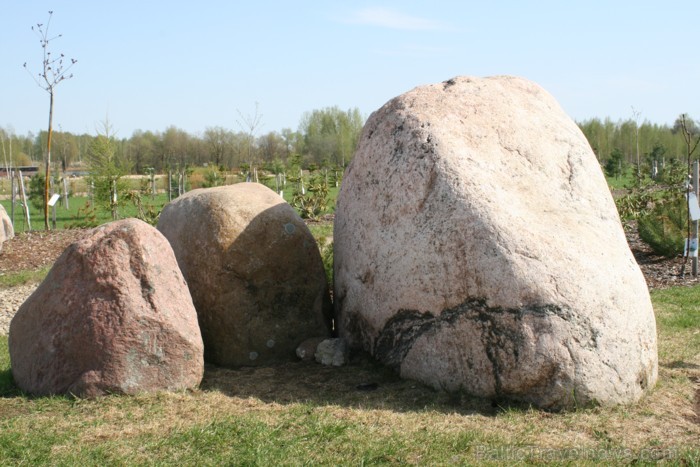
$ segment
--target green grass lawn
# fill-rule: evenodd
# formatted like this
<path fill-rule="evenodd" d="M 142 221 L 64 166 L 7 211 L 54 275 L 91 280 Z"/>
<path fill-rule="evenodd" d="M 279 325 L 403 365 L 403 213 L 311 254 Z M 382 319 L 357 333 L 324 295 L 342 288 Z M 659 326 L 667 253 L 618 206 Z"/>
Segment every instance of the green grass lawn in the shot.
<path fill-rule="evenodd" d="M 620 190 L 627 189 L 633 186 L 635 180 L 635 176 L 632 170 L 627 170 L 624 174 L 619 177 L 613 177 L 605 176 L 607 182 L 611 190 Z"/>
<path fill-rule="evenodd" d="M 362 357 L 343 368 L 326 368 L 309 362 L 231 370 L 208 367 L 200 390 L 135 396 L 112 396 L 94 400 L 26 396 L 12 382 L 6 337 L 0 337 L 0 465 L 116 465 L 135 464 L 222 465 L 363 465 L 390 464 L 440 465 L 555 461 L 561 464 L 646 463 L 662 459 L 677 465 L 699 465 L 700 414 L 696 412 L 700 403 L 700 287 L 657 290 L 651 294 L 657 315 L 660 359 L 658 386 L 635 405 L 609 408 L 597 407 L 553 414 L 520 406 L 493 406 L 491 402 L 462 396 L 451 396 L 400 378 Z M 378 383 L 375 391 L 360 391 L 355 386 L 367 382 Z"/>
<path fill-rule="evenodd" d="M 100 206 L 85 207 L 89 200 L 87 197 L 69 197 L 69 209 L 65 208 L 62 199 L 55 205 L 55 224 L 58 229 L 77 227 L 94 216 L 96 225 L 111 221 L 111 213 Z M 21 232 L 30 230 L 43 230 L 44 226 L 43 212 L 30 205 L 30 223 L 28 224 L 25 220 L 21 205 L 15 204 L 14 222 L 15 232 Z M 142 201 L 144 205 L 151 205 L 159 212 L 168 201 L 168 196 L 164 193 L 159 193 L 155 197 L 143 196 Z M 119 209 L 120 218 L 136 217 L 137 209 L 133 202 L 125 201 Z M 334 212 L 336 200 L 340 188 L 332 187 L 329 189 L 327 214 Z M 289 183 L 283 191 L 283 198 L 288 202 L 292 202 L 293 187 Z M 8 214 L 11 215 L 11 200 L 0 200 L 0 204 L 4 207 Z M 50 222 L 53 227 L 54 210 L 50 207 Z"/>
<path fill-rule="evenodd" d="M 82 223 L 94 217 L 97 225 L 111 221 L 111 212 L 99 207 L 86 207 L 89 201 L 88 197 L 69 197 L 69 209 L 66 209 L 62 201 L 58 202 L 55 207 L 55 224 L 57 229 L 77 227 Z M 31 230 L 43 230 L 44 226 L 43 212 L 29 204 Z M 14 220 L 15 232 L 21 232 L 30 230 L 28 224 L 25 220 L 21 205 L 17 204 L 15 208 Z M 154 197 L 145 196 L 142 203 L 152 205 L 159 210 L 168 202 L 167 194 L 159 194 Z M 119 211 L 121 218 L 135 217 L 137 213 L 137 207 L 132 203 L 126 201 Z M 7 213 L 11 215 L 11 200 L 0 200 Z M 53 227 L 54 209 L 49 208 L 49 220 Z"/>

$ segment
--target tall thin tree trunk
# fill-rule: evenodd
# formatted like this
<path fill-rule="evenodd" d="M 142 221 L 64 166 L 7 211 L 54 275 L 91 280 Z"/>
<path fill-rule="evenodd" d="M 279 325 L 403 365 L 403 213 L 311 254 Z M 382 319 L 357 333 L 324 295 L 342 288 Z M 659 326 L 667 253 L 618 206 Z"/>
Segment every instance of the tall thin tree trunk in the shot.
<path fill-rule="evenodd" d="M 52 120 L 53 116 L 54 94 L 52 88 L 49 92 L 50 96 L 50 106 L 48 128 L 47 147 L 47 151 L 45 165 L 45 175 L 44 198 L 44 224 L 45 230 L 50 230 L 49 221 L 48 205 L 49 197 L 51 150 L 52 134 Z"/>
<path fill-rule="evenodd" d="M 7 159 L 4 141 L 2 134 L 0 134 L 0 145 L 2 146 L 4 161 L 5 168 L 6 170 L 6 174 L 8 178 L 9 181 L 10 177 L 10 166 Z M 10 146 L 10 150 L 11 152 L 11 148 Z"/>

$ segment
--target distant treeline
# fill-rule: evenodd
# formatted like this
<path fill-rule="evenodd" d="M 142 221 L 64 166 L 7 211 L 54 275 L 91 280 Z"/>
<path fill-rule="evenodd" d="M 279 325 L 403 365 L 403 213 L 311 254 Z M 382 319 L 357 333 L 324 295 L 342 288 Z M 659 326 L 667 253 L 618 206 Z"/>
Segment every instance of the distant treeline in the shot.
<path fill-rule="evenodd" d="M 301 156 L 304 166 L 313 165 L 329 167 L 341 167 L 347 164 L 355 149 L 363 125 L 364 119 L 357 108 L 343 111 L 336 106 L 308 112 L 302 117 L 298 131 L 284 129 L 259 135 L 254 128 L 241 128 L 237 131 L 221 127 L 209 127 L 201 134 L 191 134 L 173 126 L 162 132 L 143 131 L 137 130 L 128 138 L 113 137 L 116 149 L 116 157 L 127 164 L 131 173 L 144 173 L 146 168 L 153 168 L 159 173 L 173 167 L 198 166 L 206 164 L 229 169 L 251 164 L 260 167 L 284 164 L 291 155 Z M 47 132 L 20 136 L 0 127 L 0 166 L 22 166 L 37 165 L 42 161 L 45 153 Z M 99 133 L 76 135 L 69 132 L 54 131 L 52 139 L 52 160 L 58 168 L 79 167 L 89 161 L 89 152 Z"/>
<path fill-rule="evenodd" d="M 260 167 L 285 164 L 290 156 L 301 157 L 304 166 L 344 167 L 351 158 L 356 147 L 364 120 L 357 108 L 343 111 L 335 106 L 309 112 L 304 115 L 297 131 L 286 129 L 259 135 L 244 128 L 237 131 L 221 127 L 209 127 L 201 134 L 192 134 L 172 126 L 162 132 L 136 131 L 128 138 L 116 138 L 117 157 L 127 162 L 132 173 L 143 173 L 146 168 L 153 168 L 159 173 L 169 168 L 208 164 L 227 169 L 253 164 Z M 641 164 L 649 166 L 654 158 L 663 163 L 683 159 L 687 152 L 680 126 L 680 116 L 671 126 L 631 120 L 619 121 L 592 119 L 578 123 L 601 164 L 605 164 L 611 158 L 620 159 L 627 164 L 636 164 L 638 150 Z M 9 165 L 20 166 L 37 165 L 42 161 L 46 143 L 46 132 L 22 136 L 14 135 L 6 129 L 0 128 L 0 164 L 4 167 Z M 65 168 L 81 165 L 97 135 L 79 135 L 59 131 L 54 133 L 52 147 L 52 161 Z M 689 117 L 685 122 L 692 133 L 698 134 L 698 125 Z"/>
<path fill-rule="evenodd" d="M 638 123 L 633 120 L 617 121 L 593 119 L 577 123 L 589 142 L 599 161 L 604 164 L 611 158 L 621 158 L 623 162 L 627 164 L 636 165 L 638 149 L 639 153 L 640 165 L 649 167 L 655 159 L 660 163 L 667 162 L 684 161 L 687 156 L 687 149 L 681 128 L 681 117 L 679 116 L 672 126 L 653 124 L 648 122 Z M 686 117 L 686 128 L 694 135 L 698 135 L 698 125 L 690 118 Z"/>

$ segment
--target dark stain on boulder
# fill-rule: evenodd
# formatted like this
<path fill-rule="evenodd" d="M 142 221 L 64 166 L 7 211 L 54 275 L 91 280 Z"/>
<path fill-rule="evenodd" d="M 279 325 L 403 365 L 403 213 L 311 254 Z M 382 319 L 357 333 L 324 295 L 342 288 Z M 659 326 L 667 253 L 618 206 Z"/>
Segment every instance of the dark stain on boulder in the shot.
<path fill-rule="evenodd" d="M 456 80 L 453 78 L 454 79 L 450 79 L 443 82 L 443 90 L 445 90 L 450 87 L 456 84 Z"/>
<path fill-rule="evenodd" d="M 503 394 L 500 376 L 505 371 L 504 364 L 506 356 L 511 355 L 513 360 L 518 361 L 519 351 L 524 344 L 523 326 L 518 325 L 526 315 L 533 315 L 543 318 L 553 314 L 566 321 L 575 321 L 573 311 L 557 305 L 534 305 L 513 309 L 497 307 L 489 307 L 485 299 L 471 298 L 459 305 L 444 310 L 437 316 L 430 312 L 421 312 L 414 310 L 399 310 L 384 326 L 374 344 L 374 355 L 381 362 L 397 371 L 417 340 L 427 332 L 439 333 L 443 327 L 453 325 L 462 319 L 474 322 L 473 326 L 480 331 L 483 348 L 493 368 L 496 393 Z M 595 345 L 596 333 L 589 328 L 592 344 Z"/>

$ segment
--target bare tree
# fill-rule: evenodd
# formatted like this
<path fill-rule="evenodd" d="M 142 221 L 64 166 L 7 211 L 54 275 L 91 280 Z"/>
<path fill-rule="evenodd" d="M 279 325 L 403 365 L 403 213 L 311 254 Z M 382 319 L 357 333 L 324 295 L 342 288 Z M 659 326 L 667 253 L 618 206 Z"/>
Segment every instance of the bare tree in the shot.
<path fill-rule="evenodd" d="M 255 132 L 261 124 L 262 116 L 259 111 L 259 105 L 256 101 L 255 106 L 255 113 L 252 115 L 243 115 L 241 111 L 237 110 L 240 118 L 236 120 L 238 124 L 245 132 L 247 137 L 247 153 L 249 164 L 249 177 L 251 177 L 254 169 L 253 150 L 255 139 Z"/>
<path fill-rule="evenodd" d="M 636 154 L 636 180 L 638 185 L 641 184 L 641 165 L 640 161 L 639 140 L 639 120 L 641 112 L 632 107 L 632 113 L 634 118 L 635 126 L 635 132 Z"/>
<path fill-rule="evenodd" d="M 73 77 L 72 72 L 69 76 L 68 72 L 78 60 L 73 59 L 64 62 L 65 57 L 63 53 L 57 55 L 52 55 L 50 48 L 51 41 L 63 36 L 60 34 L 53 37 L 49 35 L 50 24 L 53 11 L 49 11 L 49 18 L 45 26 L 41 23 L 31 27 L 39 38 L 43 54 L 42 67 L 40 72 L 36 75 L 28 71 L 27 63 L 24 63 L 24 67 L 30 74 L 37 84 L 37 85 L 49 93 L 50 99 L 47 144 L 45 162 L 44 210 L 44 225 L 46 230 L 49 230 L 49 216 L 48 212 L 51 153 L 51 148 L 53 128 L 53 115 L 55 88 L 60 82 Z"/>

